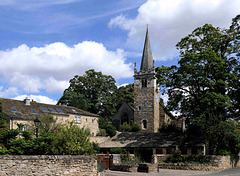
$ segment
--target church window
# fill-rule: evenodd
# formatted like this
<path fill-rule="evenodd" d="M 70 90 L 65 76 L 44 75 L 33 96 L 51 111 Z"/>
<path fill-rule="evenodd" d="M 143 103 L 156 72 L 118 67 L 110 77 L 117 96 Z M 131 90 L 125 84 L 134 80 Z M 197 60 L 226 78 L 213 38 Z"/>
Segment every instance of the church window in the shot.
<path fill-rule="evenodd" d="M 138 109 L 141 110 L 141 106 L 139 106 Z"/>
<path fill-rule="evenodd" d="M 142 81 L 142 87 L 147 87 L 147 81 L 148 80 L 144 79 Z"/>
<path fill-rule="evenodd" d="M 121 125 L 123 125 L 125 123 L 129 124 L 129 121 L 128 116 L 125 112 L 121 119 Z"/>
<path fill-rule="evenodd" d="M 147 129 L 147 120 L 143 120 L 142 123 L 142 125 L 143 129 Z"/>

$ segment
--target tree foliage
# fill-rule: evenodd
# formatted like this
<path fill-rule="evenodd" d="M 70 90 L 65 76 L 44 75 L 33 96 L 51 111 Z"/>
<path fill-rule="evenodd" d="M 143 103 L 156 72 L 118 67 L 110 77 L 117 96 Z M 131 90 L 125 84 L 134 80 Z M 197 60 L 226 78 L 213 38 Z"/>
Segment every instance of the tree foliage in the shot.
<path fill-rule="evenodd" d="M 174 111 L 178 111 L 181 115 L 183 117 L 190 120 L 190 123 L 199 126 L 204 134 L 213 127 L 216 127 L 223 122 L 229 119 L 240 119 L 240 98 L 239 90 L 240 82 L 240 66 L 239 62 L 240 46 L 239 42 L 240 40 L 240 15 L 239 15 L 233 19 L 231 26 L 227 29 L 221 29 L 208 24 L 197 28 L 190 34 L 182 39 L 177 45 L 177 47 L 180 51 L 180 59 L 177 66 L 166 67 L 164 66 L 156 68 L 158 81 L 162 89 L 168 94 L 169 98 L 167 106 L 168 109 Z"/>
<path fill-rule="evenodd" d="M 124 124 L 120 126 L 120 131 L 125 132 L 137 132 L 141 131 L 141 129 L 140 125 L 135 122 L 132 122 L 129 124 L 125 122 Z"/>
<path fill-rule="evenodd" d="M 0 137 L 1 139 L 1 135 L 6 131 L 9 129 L 7 123 L 6 124 L 6 119 L 4 114 L 2 110 L 2 105 L 0 101 Z M 1 140 L 0 138 L 0 142 L 1 144 Z"/>
<path fill-rule="evenodd" d="M 115 84 L 116 83 L 113 77 L 108 75 L 104 75 L 100 72 L 96 72 L 93 70 L 89 70 L 87 71 L 86 71 L 85 75 L 81 76 L 76 75 L 75 77 L 70 80 L 70 87 L 65 90 L 63 95 L 59 101 L 59 103 L 60 103 L 76 107 L 99 115 L 105 118 L 110 119 L 115 112 L 115 102 L 116 98 L 115 96 L 115 92 L 117 88 Z"/>
<path fill-rule="evenodd" d="M 89 137 L 89 131 L 83 128 L 80 128 L 72 122 L 69 123 L 61 126 L 60 126 L 59 130 L 55 133 L 58 135 L 54 138 L 51 144 L 50 149 L 51 153 L 63 155 L 82 155 L 84 154 L 89 155 L 93 154 L 93 146 L 91 142 L 90 144 Z"/>

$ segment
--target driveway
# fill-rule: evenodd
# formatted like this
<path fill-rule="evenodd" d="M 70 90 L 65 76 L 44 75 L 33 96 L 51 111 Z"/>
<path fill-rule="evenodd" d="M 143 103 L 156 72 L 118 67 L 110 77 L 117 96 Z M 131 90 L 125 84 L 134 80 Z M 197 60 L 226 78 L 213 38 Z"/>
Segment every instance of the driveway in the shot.
<path fill-rule="evenodd" d="M 217 171 L 202 171 L 184 170 L 180 170 L 164 169 L 160 169 L 158 173 L 157 172 L 145 173 L 139 173 L 141 172 L 133 173 L 127 172 L 111 171 L 109 170 L 105 171 L 105 175 L 108 176 L 202 176 L 200 175 L 209 176 L 240 176 L 240 168 L 238 169 L 231 169 L 219 172 Z"/>

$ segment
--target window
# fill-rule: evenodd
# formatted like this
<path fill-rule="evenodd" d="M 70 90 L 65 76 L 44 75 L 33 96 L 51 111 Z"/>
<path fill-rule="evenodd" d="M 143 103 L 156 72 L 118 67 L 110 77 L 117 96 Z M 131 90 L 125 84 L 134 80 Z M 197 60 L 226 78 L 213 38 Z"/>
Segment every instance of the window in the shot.
<path fill-rule="evenodd" d="M 11 110 L 15 112 L 17 112 L 17 109 L 12 107 L 11 106 Z"/>
<path fill-rule="evenodd" d="M 125 123 L 129 124 L 129 119 L 127 113 L 124 113 L 122 117 L 121 118 L 121 125 L 123 125 Z"/>
<path fill-rule="evenodd" d="M 61 109 L 57 109 L 58 112 L 63 113 L 63 111 Z"/>
<path fill-rule="evenodd" d="M 48 108 L 50 111 L 55 112 L 57 112 L 52 108 Z"/>
<path fill-rule="evenodd" d="M 37 111 L 36 110 L 32 110 L 33 113 L 37 114 Z"/>
<path fill-rule="evenodd" d="M 48 111 L 45 107 L 41 107 L 42 110 L 44 111 Z"/>
<path fill-rule="evenodd" d="M 75 120 L 74 118 L 75 123 L 81 123 L 81 116 L 75 116 Z"/>
<path fill-rule="evenodd" d="M 76 110 L 74 109 L 71 110 L 74 112 L 76 112 Z"/>
<path fill-rule="evenodd" d="M 87 123 L 87 118 L 86 121 Z"/>
<path fill-rule="evenodd" d="M 148 80 L 144 79 L 142 81 L 142 87 L 147 87 L 147 81 Z"/>
<path fill-rule="evenodd" d="M 143 120 L 142 123 L 142 125 L 143 129 L 147 129 L 147 120 Z"/>

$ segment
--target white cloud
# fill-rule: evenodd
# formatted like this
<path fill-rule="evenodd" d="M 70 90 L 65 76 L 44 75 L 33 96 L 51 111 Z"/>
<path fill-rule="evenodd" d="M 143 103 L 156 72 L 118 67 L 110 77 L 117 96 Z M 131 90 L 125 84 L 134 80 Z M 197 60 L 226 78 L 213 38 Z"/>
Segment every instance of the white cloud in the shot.
<path fill-rule="evenodd" d="M 45 96 L 39 95 L 29 95 L 31 96 L 24 95 L 20 95 L 12 99 L 19 100 L 23 100 L 27 97 L 30 99 L 35 101 L 39 103 L 51 104 L 55 104 L 54 105 L 58 102 L 57 101 Z"/>
<path fill-rule="evenodd" d="M 147 23 L 149 26 L 149 30 L 153 52 L 154 58 L 161 60 L 167 60 L 179 55 L 179 52 L 175 49 L 175 45 L 179 42 L 181 38 L 185 37 L 187 34 L 191 33 L 194 29 L 207 23 L 213 24 L 215 26 L 224 27 L 222 28 L 230 26 L 231 21 L 240 11 L 240 0 L 210 0 L 212 1 L 206 0 L 149 0 L 141 6 L 138 10 L 136 18 L 131 19 L 126 16 L 121 15 L 111 19 L 108 25 L 112 28 L 115 27 L 119 27 L 124 30 L 128 30 L 128 39 L 127 43 L 129 47 L 141 48 L 144 38 Z"/>
<path fill-rule="evenodd" d="M 3 86 L 0 86 L 0 97 L 5 97 L 14 96 L 18 94 L 18 92 L 17 88 L 13 87 L 9 87 L 9 88 L 4 90 Z"/>
<path fill-rule="evenodd" d="M 52 93 L 57 93 L 61 92 L 68 87 L 70 79 L 76 75 L 80 75 L 84 74 L 86 70 L 93 69 L 96 71 L 102 71 L 104 74 L 111 75 L 116 78 L 132 77 L 132 63 L 127 64 L 125 56 L 126 54 L 123 50 L 119 49 L 115 51 L 110 51 L 105 48 L 103 44 L 89 41 L 85 41 L 70 47 L 62 43 L 54 43 L 41 47 L 35 47 L 31 48 L 24 44 L 10 50 L 0 51 L 0 77 L 4 77 L 7 82 L 11 86 L 27 92 L 38 92 L 42 90 Z"/>

